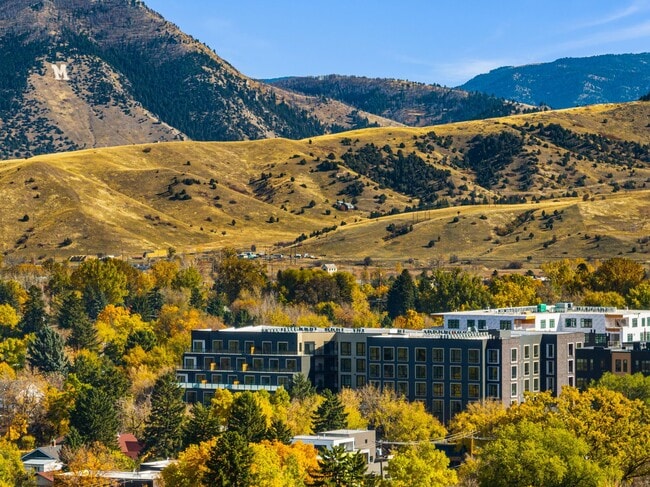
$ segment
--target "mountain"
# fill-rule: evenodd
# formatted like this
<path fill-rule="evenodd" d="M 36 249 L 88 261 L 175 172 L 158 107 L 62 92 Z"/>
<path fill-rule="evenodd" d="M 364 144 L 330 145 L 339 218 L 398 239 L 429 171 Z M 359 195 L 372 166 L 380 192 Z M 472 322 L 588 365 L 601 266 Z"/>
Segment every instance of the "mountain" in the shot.
<path fill-rule="evenodd" d="M 650 92 L 650 53 L 635 54 L 605 55 L 582 58 L 563 58 L 553 62 L 515 67 L 502 67 L 477 76 L 460 87 L 465 90 L 481 92 L 533 105 L 545 104 L 555 108 L 564 108 L 602 103 L 616 103 L 636 100 Z"/>
<path fill-rule="evenodd" d="M 276 139 L 236 142 L 176 142 L 93 149 L 7 161 L 0 165 L 0 244 L 7 263 L 83 254 L 141 255 L 146 251 L 175 248 L 184 253 L 209 251 L 228 246 L 269 250 L 299 242 L 305 252 L 341 259 L 356 259 L 368 255 L 386 260 L 443 259 L 473 255 L 472 261 L 491 265 L 516 259 L 534 262 L 566 256 L 602 257 L 623 254 L 648 261 L 650 230 L 648 207 L 650 171 L 649 101 L 542 112 L 423 128 L 397 127 L 372 128 L 299 140 Z"/>
<path fill-rule="evenodd" d="M 298 138 L 373 124 L 397 124 L 377 117 L 370 121 L 358 110 L 339 103 L 322 103 L 317 99 L 285 92 L 247 78 L 207 47 L 183 32 L 137 0 L 3 0 L 0 6 L 0 157 L 8 158 L 85 148 L 170 140 L 245 140 L 280 136 Z"/>
<path fill-rule="evenodd" d="M 439 86 L 402 80 L 333 75 L 314 77 L 289 77 L 265 80 L 269 84 L 306 95 L 339 101 L 363 111 L 397 121 L 408 126 L 422 126 L 495 117 L 521 112 L 530 108 L 492 96 Z"/>

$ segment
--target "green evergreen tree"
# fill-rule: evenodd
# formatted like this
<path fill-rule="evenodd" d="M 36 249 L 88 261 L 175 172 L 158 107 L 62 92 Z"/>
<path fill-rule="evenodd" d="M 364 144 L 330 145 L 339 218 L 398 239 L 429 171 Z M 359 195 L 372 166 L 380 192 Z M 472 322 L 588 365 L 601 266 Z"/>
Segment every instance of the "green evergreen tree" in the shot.
<path fill-rule="evenodd" d="M 316 390 L 309 379 L 302 373 L 298 373 L 293 376 L 288 391 L 290 395 L 291 399 L 303 400 L 310 396 L 316 394 Z"/>
<path fill-rule="evenodd" d="M 358 487 L 375 484 L 372 477 L 366 474 L 366 464 L 364 456 L 360 453 L 347 452 L 343 446 L 336 446 L 331 449 L 325 449 L 321 454 L 321 458 L 318 462 L 320 468 L 318 472 L 314 474 L 314 486 Z"/>
<path fill-rule="evenodd" d="M 127 352 L 136 346 L 140 346 L 144 351 L 151 351 L 157 344 L 157 338 L 154 332 L 150 330 L 144 329 L 140 329 L 132 332 L 127 338 L 125 346 L 125 352 Z"/>
<path fill-rule="evenodd" d="M 411 309 L 415 310 L 417 301 L 417 289 L 410 274 L 405 268 L 400 275 L 396 279 L 392 285 L 387 295 L 387 307 L 388 315 L 392 318 L 406 314 L 407 310 Z"/>
<path fill-rule="evenodd" d="M 36 334 L 34 340 L 29 344 L 27 352 L 27 360 L 31 367 L 36 368 L 45 373 L 66 373 L 69 365 L 64 351 L 64 342 L 60 335 L 50 326 L 44 325 Z"/>
<path fill-rule="evenodd" d="M 99 348 L 99 341 L 97 331 L 94 324 L 85 314 L 72 324 L 71 331 L 67 341 L 68 345 L 77 351 L 83 349 L 95 351 Z"/>
<path fill-rule="evenodd" d="M 83 390 L 77 399 L 74 408 L 70 414 L 70 425 L 77 430 L 82 440 L 86 444 L 90 444 L 94 442 L 100 442 L 110 448 L 115 448 L 117 443 L 117 436 L 119 424 L 116 401 L 104 391 L 98 388 L 91 388 Z"/>
<path fill-rule="evenodd" d="M 64 295 L 56 317 L 57 323 L 60 329 L 67 330 L 72 329 L 75 323 L 84 319 L 88 319 L 88 315 L 86 314 L 82 300 L 78 293 L 74 291 L 70 291 Z"/>
<path fill-rule="evenodd" d="M 44 328 L 48 320 L 42 293 L 41 289 L 36 286 L 31 286 L 28 290 L 28 296 L 23 308 L 23 315 L 19 326 L 23 333 L 24 334 L 35 333 Z"/>
<path fill-rule="evenodd" d="M 291 431 L 288 426 L 285 422 L 279 419 L 274 419 L 272 422 L 270 427 L 267 432 L 266 438 L 270 441 L 278 441 L 287 445 L 291 443 L 292 435 Z"/>
<path fill-rule="evenodd" d="M 228 430 L 239 433 L 247 442 L 257 443 L 264 439 L 266 435 L 266 419 L 253 393 L 247 391 L 235 397 L 232 405 L 230 415 L 228 421 Z"/>
<path fill-rule="evenodd" d="M 185 405 L 183 401 L 183 391 L 177 381 L 174 372 L 169 372 L 156 379 L 151 397 L 151 412 L 145 424 L 144 435 L 144 445 L 142 454 L 152 458 L 169 458 L 175 456 L 180 450 L 182 446 Z"/>
<path fill-rule="evenodd" d="M 83 298 L 84 306 L 88 315 L 91 319 L 95 320 L 103 310 L 109 303 L 109 301 L 104 291 L 89 285 L 83 290 Z"/>
<path fill-rule="evenodd" d="M 226 431 L 218 440 L 216 444 L 211 450 L 209 459 L 206 463 L 207 471 L 204 477 L 205 485 L 225 487 L 248 487 L 252 485 L 251 472 L 251 467 L 253 459 L 253 452 L 245 438 L 235 431 Z"/>
<path fill-rule="evenodd" d="M 313 429 L 316 433 L 347 428 L 347 414 L 341 401 L 338 395 L 333 394 L 330 390 L 326 389 L 322 394 L 325 400 L 321 404 L 313 415 Z"/>
<path fill-rule="evenodd" d="M 198 402 L 192 406 L 189 418 L 184 427 L 184 439 L 183 444 L 186 447 L 192 444 L 198 444 L 219 435 L 221 429 L 219 419 L 213 416 L 209 407 L 204 406 L 202 403 Z"/>

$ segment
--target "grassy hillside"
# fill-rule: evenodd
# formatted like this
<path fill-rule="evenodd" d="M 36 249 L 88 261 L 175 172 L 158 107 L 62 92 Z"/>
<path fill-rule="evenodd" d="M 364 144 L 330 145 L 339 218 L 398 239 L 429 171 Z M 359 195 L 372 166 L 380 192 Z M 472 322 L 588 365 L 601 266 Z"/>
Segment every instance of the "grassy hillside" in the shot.
<path fill-rule="evenodd" d="M 6 162 L 0 165 L 2 250 L 9 260 L 97 253 L 135 255 L 172 246 L 182 252 L 197 252 L 225 247 L 269 249 L 298 242 L 306 252 L 353 260 L 367 256 L 390 260 L 420 259 L 426 261 L 470 260 L 511 262 L 580 255 L 601 257 L 626 253 L 635 258 L 647 260 L 648 215 L 646 182 L 650 181 L 649 103 L 631 103 L 533 114 L 423 128 L 392 127 L 360 130 L 298 141 L 282 139 L 225 143 L 175 142 L 88 150 Z M 342 200 L 355 206 L 349 212 L 334 203 Z"/>

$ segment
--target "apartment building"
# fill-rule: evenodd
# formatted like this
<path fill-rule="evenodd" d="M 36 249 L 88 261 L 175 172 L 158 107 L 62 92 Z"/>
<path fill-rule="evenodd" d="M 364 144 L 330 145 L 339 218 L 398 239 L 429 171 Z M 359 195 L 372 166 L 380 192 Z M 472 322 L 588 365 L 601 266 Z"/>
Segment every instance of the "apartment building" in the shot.
<path fill-rule="evenodd" d="M 525 391 L 552 390 L 556 395 L 564 385 L 575 385 L 575 353 L 584 340 L 584 332 L 541 333 L 522 330 L 461 331 L 446 330 L 357 329 L 254 326 L 219 330 L 193 330 L 192 335 L 192 349 L 185 354 L 177 375 L 189 402 L 209 402 L 217 389 L 242 390 L 275 390 L 279 387 L 287 387 L 293 375 L 301 373 L 308 377 L 318 389 L 328 388 L 335 391 L 343 387 L 359 388 L 369 383 L 383 390 L 390 389 L 412 401 L 423 401 L 428 409 L 442 420 L 447 421 L 471 402 L 489 398 L 500 400 L 506 405 L 523 400 Z"/>

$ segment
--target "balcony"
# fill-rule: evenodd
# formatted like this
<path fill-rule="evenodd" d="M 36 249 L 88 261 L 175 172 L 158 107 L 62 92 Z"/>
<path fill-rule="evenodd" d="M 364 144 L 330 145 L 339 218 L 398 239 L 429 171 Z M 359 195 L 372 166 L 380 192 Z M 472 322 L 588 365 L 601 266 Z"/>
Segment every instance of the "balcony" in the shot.
<path fill-rule="evenodd" d="M 233 391 L 261 391 L 259 390 L 275 391 L 280 386 L 274 385 L 255 385 L 236 383 L 231 384 L 221 383 L 209 383 L 180 383 L 181 388 L 186 389 L 213 390 L 227 389 Z"/>

